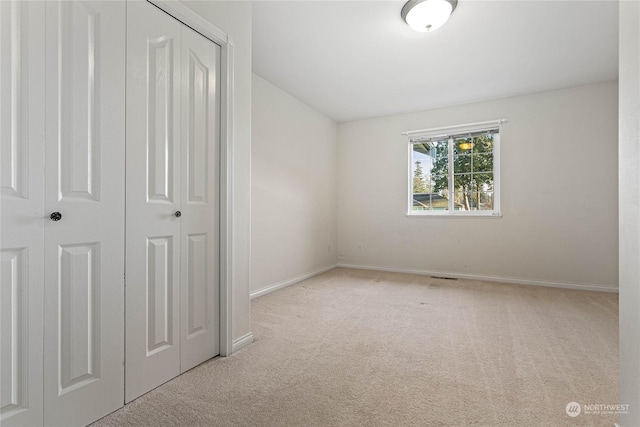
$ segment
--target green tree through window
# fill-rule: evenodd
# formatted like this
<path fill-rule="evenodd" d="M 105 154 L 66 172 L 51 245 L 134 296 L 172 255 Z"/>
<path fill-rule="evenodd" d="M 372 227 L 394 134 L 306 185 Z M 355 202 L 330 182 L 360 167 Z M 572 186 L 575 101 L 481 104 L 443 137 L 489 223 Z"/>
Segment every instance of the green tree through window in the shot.
<path fill-rule="evenodd" d="M 453 178 L 454 204 L 465 210 L 481 210 L 492 209 L 492 204 L 493 182 L 493 134 L 469 138 L 462 138 L 454 140 L 453 153 Z M 434 147 L 433 165 L 431 171 L 431 178 L 434 184 L 433 192 L 440 192 L 448 198 L 448 187 L 449 165 L 447 153 L 447 145 L 439 144 Z"/>
<path fill-rule="evenodd" d="M 420 161 L 415 161 L 415 169 L 413 175 L 413 193 L 427 193 L 429 190 L 426 183 L 421 163 Z"/>

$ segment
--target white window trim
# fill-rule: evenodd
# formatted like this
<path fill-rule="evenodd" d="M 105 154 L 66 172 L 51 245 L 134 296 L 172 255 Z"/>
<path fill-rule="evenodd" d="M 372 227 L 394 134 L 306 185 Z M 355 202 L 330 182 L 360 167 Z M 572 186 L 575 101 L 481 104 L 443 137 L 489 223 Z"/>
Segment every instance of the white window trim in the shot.
<path fill-rule="evenodd" d="M 433 217 L 448 218 L 502 218 L 500 199 L 500 139 L 501 131 L 494 136 L 493 162 L 494 186 L 494 208 L 490 211 L 458 211 L 452 209 L 453 199 L 449 200 L 449 209 L 445 211 L 428 210 L 424 211 L 413 211 L 413 189 L 412 138 L 420 137 L 435 138 L 440 137 L 448 139 L 448 147 L 449 165 L 453 165 L 453 152 L 452 145 L 454 140 L 452 136 L 469 132 L 476 132 L 498 127 L 507 120 L 504 119 L 473 123 L 453 126 L 403 132 L 402 134 L 407 136 L 408 158 L 407 203 L 407 217 L 418 218 Z M 453 194 L 453 168 L 449 167 L 449 194 Z"/>

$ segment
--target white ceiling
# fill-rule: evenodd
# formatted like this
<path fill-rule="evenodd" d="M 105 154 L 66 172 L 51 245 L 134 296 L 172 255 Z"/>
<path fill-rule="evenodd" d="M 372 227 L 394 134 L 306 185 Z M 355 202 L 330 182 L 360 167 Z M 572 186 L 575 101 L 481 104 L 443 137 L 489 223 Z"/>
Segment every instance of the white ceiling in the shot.
<path fill-rule="evenodd" d="M 321 112 L 341 122 L 414 111 L 618 79 L 618 1 L 521 1 L 515 0 L 499 1 L 459 0 L 458 6 L 445 26 L 431 33 L 417 33 L 410 29 L 399 16 L 404 1 L 258 1 L 253 3 L 253 72 Z"/>

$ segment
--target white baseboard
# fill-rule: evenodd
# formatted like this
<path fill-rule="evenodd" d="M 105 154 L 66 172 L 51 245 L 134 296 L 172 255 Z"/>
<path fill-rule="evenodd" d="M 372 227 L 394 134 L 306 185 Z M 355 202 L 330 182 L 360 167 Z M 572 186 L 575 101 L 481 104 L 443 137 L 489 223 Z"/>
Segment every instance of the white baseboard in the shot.
<path fill-rule="evenodd" d="M 325 272 L 334 269 L 339 265 L 332 265 L 327 267 L 323 268 L 304 274 L 295 277 L 263 288 L 250 294 L 250 298 L 253 299 L 258 297 L 275 291 L 282 288 L 292 285 L 301 281 L 315 276 Z"/>
<path fill-rule="evenodd" d="M 233 341 L 232 348 L 232 353 L 234 353 L 239 350 L 247 346 L 253 342 L 253 335 L 251 331 L 243 336 Z"/>
<path fill-rule="evenodd" d="M 582 290 L 618 293 L 618 287 L 602 285 L 583 284 L 546 281 L 508 277 L 482 275 L 466 274 L 450 272 L 393 268 L 361 265 L 347 264 L 338 264 L 338 267 L 366 270 L 405 273 L 441 277 L 465 279 L 517 284 L 524 285 L 529 285 Z"/>

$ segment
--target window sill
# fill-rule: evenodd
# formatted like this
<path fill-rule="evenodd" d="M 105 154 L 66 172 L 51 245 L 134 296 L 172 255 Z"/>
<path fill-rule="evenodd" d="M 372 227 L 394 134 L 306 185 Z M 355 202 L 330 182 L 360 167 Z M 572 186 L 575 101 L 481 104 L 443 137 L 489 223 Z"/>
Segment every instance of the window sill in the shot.
<path fill-rule="evenodd" d="M 462 218 L 467 219 L 471 218 L 488 219 L 497 219 L 502 218 L 502 213 L 468 213 L 462 214 L 440 213 L 426 213 L 422 214 L 418 213 L 409 213 L 404 216 L 411 218 L 448 218 L 446 219 L 455 218 Z"/>

